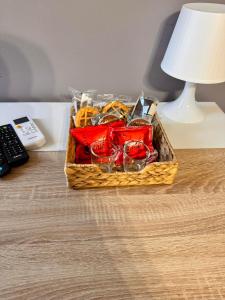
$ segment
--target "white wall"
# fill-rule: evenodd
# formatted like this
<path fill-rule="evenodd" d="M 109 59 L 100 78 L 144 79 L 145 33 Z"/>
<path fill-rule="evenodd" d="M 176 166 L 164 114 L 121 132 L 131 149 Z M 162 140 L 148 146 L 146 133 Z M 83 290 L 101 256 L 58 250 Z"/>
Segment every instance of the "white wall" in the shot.
<path fill-rule="evenodd" d="M 160 69 L 160 63 L 177 18 L 177 12 L 186 1 L 179 0 L 44 0 L 0 0 L 0 99 L 63 99 L 69 85 L 79 89 L 96 88 L 100 91 L 126 93 L 136 97 L 143 87 L 148 94 L 155 94 L 161 99 L 171 99 L 182 87 L 183 83 L 164 74 Z M 225 84 L 216 85 L 200 86 L 198 93 L 200 100 L 211 101 L 217 101 L 225 109 Z"/>

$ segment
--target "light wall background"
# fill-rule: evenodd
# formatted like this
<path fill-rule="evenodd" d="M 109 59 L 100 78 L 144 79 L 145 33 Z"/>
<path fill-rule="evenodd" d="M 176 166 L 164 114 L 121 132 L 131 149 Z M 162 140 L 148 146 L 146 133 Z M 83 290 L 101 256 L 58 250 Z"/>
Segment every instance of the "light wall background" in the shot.
<path fill-rule="evenodd" d="M 161 100 L 172 100 L 183 87 L 183 82 L 170 77 L 163 73 L 160 68 L 160 63 L 168 43 L 178 16 L 178 12 L 184 3 L 200 1 L 166 0 L 13 0 L 0 0 L 0 100 L 39 100 L 43 101 L 56 100 L 63 101 L 67 97 L 69 86 L 79 89 L 95 88 L 100 92 L 127 94 L 136 98 L 142 88 L 149 95 L 155 95 Z M 225 111 L 225 83 L 214 85 L 199 85 L 197 94 L 200 101 L 216 101 Z M 225 0 L 215 1 L 211 0 L 206 2 L 217 2 L 225 4 Z"/>

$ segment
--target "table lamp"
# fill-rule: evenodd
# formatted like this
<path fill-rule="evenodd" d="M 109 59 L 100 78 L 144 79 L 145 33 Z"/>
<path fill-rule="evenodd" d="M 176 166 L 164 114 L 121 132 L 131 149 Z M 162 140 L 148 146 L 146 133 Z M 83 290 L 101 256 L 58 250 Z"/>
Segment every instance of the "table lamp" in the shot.
<path fill-rule="evenodd" d="M 177 122 L 186 123 L 194 123 L 201 122 L 204 117 L 199 105 L 195 99 L 196 84 L 211 84 L 220 83 L 225 81 L 225 5 L 212 3 L 189 3 L 183 5 L 167 49 L 163 59 L 161 63 L 161 67 L 164 72 L 173 77 L 181 80 L 186 81 L 184 89 L 180 96 L 174 101 L 167 103 L 163 108 L 162 113 L 167 117 Z"/>

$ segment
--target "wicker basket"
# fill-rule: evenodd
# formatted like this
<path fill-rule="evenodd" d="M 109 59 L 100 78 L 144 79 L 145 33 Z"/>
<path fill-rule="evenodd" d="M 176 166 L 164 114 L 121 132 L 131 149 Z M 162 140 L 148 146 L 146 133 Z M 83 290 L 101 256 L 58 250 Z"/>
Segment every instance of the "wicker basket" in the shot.
<path fill-rule="evenodd" d="M 64 170 L 66 175 L 68 186 L 74 189 L 78 189 L 102 187 L 147 185 L 158 184 L 172 184 L 178 169 L 178 164 L 173 150 L 160 121 L 156 115 L 156 125 L 154 129 L 154 137 L 153 143 L 159 154 L 159 162 L 155 162 L 148 165 L 142 170 L 139 172 L 131 172 L 127 173 L 123 172 L 105 173 L 96 165 L 92 164 L 75 164 L 75 142 L 69 131 L 69 133 L 66 156 L 65 166 Z M 73 108 L 71 109 L 70 128 L 74 127 L 72 118 Z"/>

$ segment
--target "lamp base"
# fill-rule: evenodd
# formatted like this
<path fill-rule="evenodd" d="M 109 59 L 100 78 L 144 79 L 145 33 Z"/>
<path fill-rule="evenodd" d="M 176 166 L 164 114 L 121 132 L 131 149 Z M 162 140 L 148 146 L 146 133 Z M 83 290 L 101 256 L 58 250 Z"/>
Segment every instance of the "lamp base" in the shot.
<path fill-rule="evenodd" d="M 204 116 L 195 99 L 196 84 L 194 83 L 186 82 L 183 92 L 181 94 L 176 100 L 166 104 L 163 108 L 162 113 L 168 118 L 174 121 L 181 123 L 197 123 L 203 121 L 204 117 Z"/>

